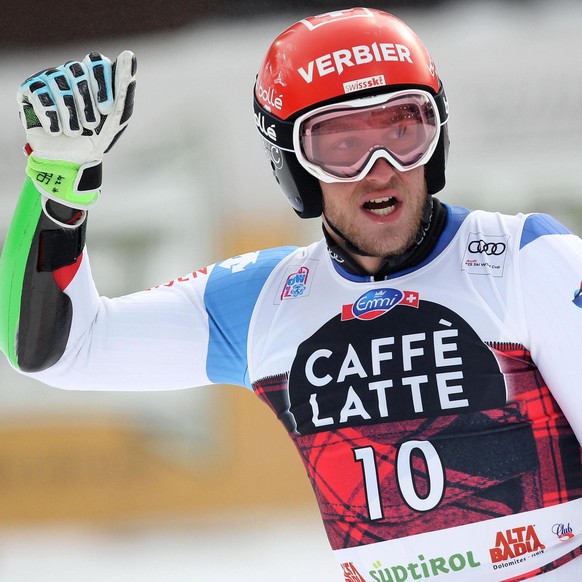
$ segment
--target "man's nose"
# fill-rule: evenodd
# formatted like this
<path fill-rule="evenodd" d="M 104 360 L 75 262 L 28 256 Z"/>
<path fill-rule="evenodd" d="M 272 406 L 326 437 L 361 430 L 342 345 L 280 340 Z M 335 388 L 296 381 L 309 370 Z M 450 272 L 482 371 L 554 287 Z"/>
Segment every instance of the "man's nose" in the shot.
<path fill-rule="evenodd" d="M 373 165 L 366 177 L 368 180 L 377 181 L 388 181 L 396 173 L 395 169 L 386 158 L 379 158 Z"/>

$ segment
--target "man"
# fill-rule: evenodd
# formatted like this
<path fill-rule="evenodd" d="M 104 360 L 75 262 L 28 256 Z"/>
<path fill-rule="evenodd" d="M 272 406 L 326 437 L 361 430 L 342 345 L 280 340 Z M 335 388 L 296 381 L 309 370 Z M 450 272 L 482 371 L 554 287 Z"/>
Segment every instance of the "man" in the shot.
<path fill-rule="evenodd" d="M 84 243 L 87 210 L 99 194 L 101 159 L 127 125 L 133 104 L 135 59 L 124 51 L 112 66 L 100 53 L 33 76 L 18 91 L 28 143 L 27 177 L 0 263 L 1 347 L 15 368 L 48 384 L 71 389 L 166 389 L 225 382 L 250 388 L 276 412 L 300 453 L 318 500 L 328 536 L 347 581 L 464 580 L 578 580 L 582 574 L 580 533 L 582 525 L 581 402 L 577 392 L 582 366 L 577 350 L 582 320 L 579 292 L 582 269 L 582 242 L 549 215 L 506 216 L 445 205 L 433 196 L 444 187 L 448 142 L 448 103 L 433 61 L 417 36 L 397 18 L 379 11 L 360 8 L 303 19 L 282 33 L 271 45 L 255 83 L 255 120 L 274 174 L 295 212 L 303 218 L 322 216 L 325 238 L 306 248 L 276 248 L 248 254 L 235 269 L 232 261 L 220 262 L 174 284 L 115 299 L 99 298 L 92 280 Z"/>

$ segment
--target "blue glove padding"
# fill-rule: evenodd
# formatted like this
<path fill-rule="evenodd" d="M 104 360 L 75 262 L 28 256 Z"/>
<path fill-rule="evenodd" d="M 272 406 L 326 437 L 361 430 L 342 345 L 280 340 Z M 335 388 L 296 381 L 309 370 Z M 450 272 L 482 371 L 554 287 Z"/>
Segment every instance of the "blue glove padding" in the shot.
<path fill-rule="evenodd" d="M 27 79 L 19 88 L 17 95 L 21 118 L 33 156 L 40 159 L 67 161 L 82 165 L 101 161 L 103 154 L 110 149 L 127 125 L 133 111 L 135 87 L 136 59 L 132 52 L 124 50 L 113 64 L 108 58 L 96 52 L 89 53 L 82 62 L 70 61 L 61 66 L 44 70 Z"/>

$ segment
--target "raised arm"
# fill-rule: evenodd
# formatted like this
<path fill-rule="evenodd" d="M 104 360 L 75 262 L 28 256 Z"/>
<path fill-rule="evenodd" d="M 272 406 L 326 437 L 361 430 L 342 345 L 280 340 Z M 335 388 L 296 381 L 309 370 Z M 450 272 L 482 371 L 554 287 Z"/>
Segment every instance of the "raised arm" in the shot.
<path fill-rule="evenodd" d="M 82 61 L 72 61 L 58 67 L 44 70 L 27 79 L 18 89 L 17 97 L 27 141 L 25 150 L 28 155 L 25 181 L 0 259 L 0 347 L 14 367 L 24 372 L 37 372 L 52 366 L 63 355 L 69 336 L 72 318 L 71 300 L 64 290 L 79 268 L 84 248 L 87 212 L 100 193 L 103 155 L 112 147 L 125 129 L 132 114 L 135 88 L 136 59 L 130 51 L 124 51 L 113 63 L 106 57 L 96 52 L 91 53 Z"/>

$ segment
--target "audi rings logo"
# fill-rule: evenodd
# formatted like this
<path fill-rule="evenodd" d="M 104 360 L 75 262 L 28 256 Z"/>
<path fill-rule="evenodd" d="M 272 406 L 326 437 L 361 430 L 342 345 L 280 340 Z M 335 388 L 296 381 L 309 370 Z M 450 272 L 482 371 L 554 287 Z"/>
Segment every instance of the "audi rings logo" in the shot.
<path fill-rule="evenodd" d="M 474 275 L 486 275 L 496 277 L 503 277 L 505 261 L 509 252 L 509 235 L 505 234 L 498 234 L 494 235 L 480 232 L 471 232 L 468 237 L 465 249 L 462 266 L 462 270 Z"/>
<path fill-rule="evenodd" d="M 505 243 L 501 242 L 486 242 L 482 240 L 474 240 L 469 243 L 468 248 L 468 252 L 475 254 L 484 254 L 490 256 L 498 256 L 504 253 L 507 247 Z"/>

